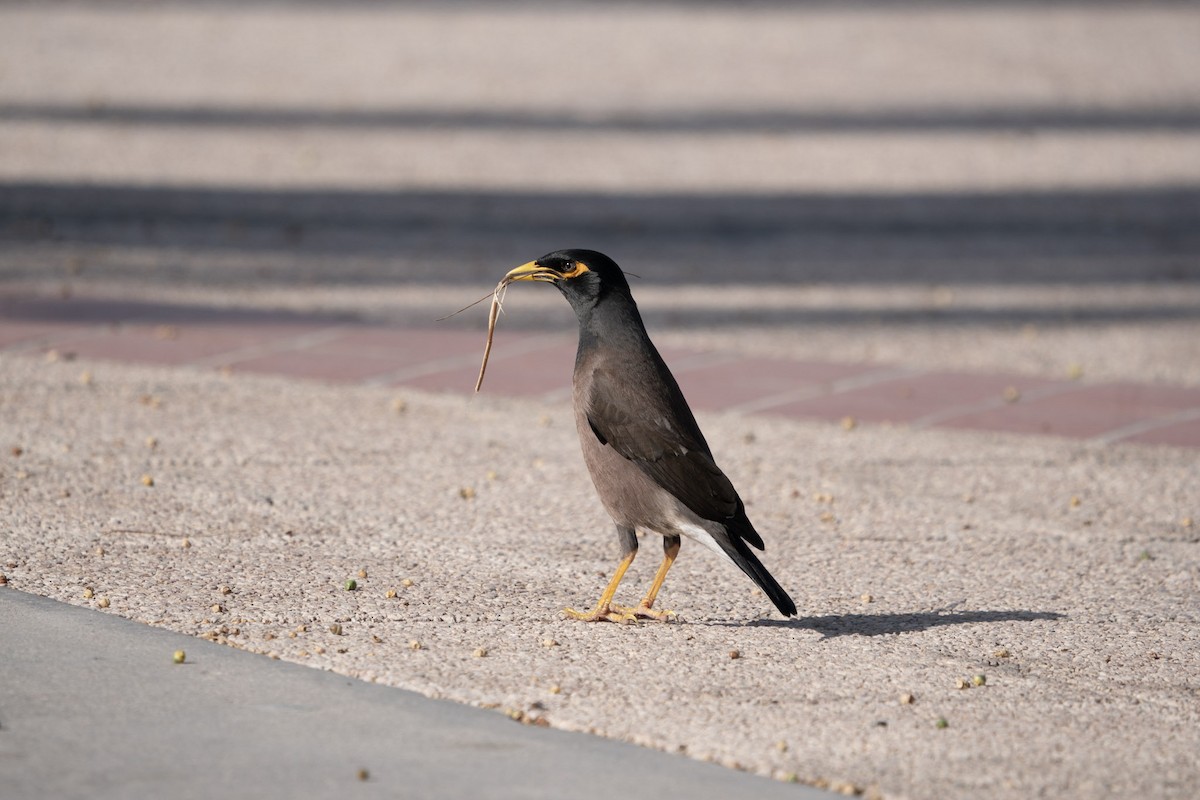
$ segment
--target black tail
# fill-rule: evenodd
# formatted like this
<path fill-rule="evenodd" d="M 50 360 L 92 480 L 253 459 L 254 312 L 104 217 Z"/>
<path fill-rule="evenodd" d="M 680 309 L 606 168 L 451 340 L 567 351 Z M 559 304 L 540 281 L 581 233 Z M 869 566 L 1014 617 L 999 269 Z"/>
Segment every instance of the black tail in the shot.
<path fill-rule="evenodd" d="M 768 571 L 740 537 L 735 536 L 719 537 L 719 542 L 724 550 L 730 557 L 764 592 L 784 616 L 791 617 L 798 613 L 794 602 Z"/>

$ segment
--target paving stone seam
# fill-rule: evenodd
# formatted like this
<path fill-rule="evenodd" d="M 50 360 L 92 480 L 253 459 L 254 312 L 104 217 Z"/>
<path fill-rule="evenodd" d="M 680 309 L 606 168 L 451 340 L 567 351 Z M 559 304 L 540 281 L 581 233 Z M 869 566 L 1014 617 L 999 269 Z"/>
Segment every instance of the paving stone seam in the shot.
<path fill-rule="evenodd" d="M 922 376 L 927 371 L 905 367 L 889 367 L 872 370 L 866 373 L 813 386 L 807 386 L 775 393 L 727 407 L 725 411 L 741 415 L 749 415 L 766 412 L 773 408 L 791 403 L 823 396 L 833 395 L 895 381 Z"/>
<path fill-rule="evenodd" d="M 909 427 L 915 430 L 923 430 L 953 419 L 971 414 L 1001 409 L 1015 401 L 1001 396 L 980 401 L 960 404 L 927 414 L 907 423 Z M 1053 384 L 1048 386 L 1021 392 L 1020 400 L 1026 402 L 1085 390 L 1092 387 L 1084 384 Z"/>
<path fill-rule="evenodd" d="M 317 345 L 330 343 L 343 336 L 346 329 L 341 326 L 332 326 L 309 332 L 244 346 L 186 362 L 185 365 L 197 368 L 216 368 L 233 366 L 254 359 L 277 354 L 305 350 Z"/>
<path fill-rule="evenodd" d="M 1183 423 L 1200 420 L 1200 407 L 1189 409 L 1183 409 L 1160 416 L 1140 420 L 1104 433 L 1091 437 L 1090 441 L 1099 444 L 1114 444 L 1141 434 Z"/>

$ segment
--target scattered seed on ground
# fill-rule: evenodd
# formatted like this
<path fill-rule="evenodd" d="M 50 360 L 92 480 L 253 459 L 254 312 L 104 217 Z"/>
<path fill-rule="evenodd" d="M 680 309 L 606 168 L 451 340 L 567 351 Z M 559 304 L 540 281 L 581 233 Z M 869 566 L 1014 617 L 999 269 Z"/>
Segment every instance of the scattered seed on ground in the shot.
<path fill-rule="evenodd" d="M 486 648 L 481 648 L 474 649 L 473 657 L 478 658 L 483 658 L 487 656 L 488 652 Z"/>
<path fill-rule="evenodd" d="M 915 696 L 911 693 L 905 693 L 901 694 L 900 699 L 900 704 L 910 705 L 915 702 Z"/>
<path fill-rule="evenodd" d="M 97 602 L 97 606 L 100 608 L 108 608 L 110 605 L 110 600 L 106 597 L 100 597 Z"/>
<path fill-rule="evenodd" d="M 347 579 L 344 584 L 344 589 L 347 591 L 355 591 L 358 587 L 357 581 L 353 579 Z"/>
<path fill-rule="evenodd" d="M 143 474 L 141 477 L 141 483 L 145 486 L 150 487 L 154 486 L 154 480 L 152 476 L 148 474 Z"/>
<path fill-rule="evenodd" d="M 935 723 L 935 727 L 939 729 L 943 729 L 948 728 L 949 724 L 947 720 L 943 717 L 939 717 Z"/>
<path fill-rule="evenodd" d="M 731 650 L 728 654 L 729 658 L 735 660 L 741 658 L 741 651 L 734 649 L 736 650 Z"/>
<path fill-rule="evenodd" d="M 185 662 L 186 658 L 186 654 L 184 650 L 176 650 L 173 655 L 173 661 L 177 664 L 181 664 Z"/>
<path fill-rule="evenodd" d="M 342 626 L 338 623 L 334 623 L 329 626 L 328 630 L 332 634 L 338 636 L 342 635 L 343 631 Z"/>
<path fill-rule="evenodd" d="M 406 578 L 401 581 L 401 586 L 405 588 L 413 587 L 414 582 L 411 578 Z"/>
<path fill-rule="evenodd" d="M 981 674 L 977 674 L 971 677 L 971 682 L 973 686 L 979 687 L 984 686 L 987 680 L 985 675 Z"/>

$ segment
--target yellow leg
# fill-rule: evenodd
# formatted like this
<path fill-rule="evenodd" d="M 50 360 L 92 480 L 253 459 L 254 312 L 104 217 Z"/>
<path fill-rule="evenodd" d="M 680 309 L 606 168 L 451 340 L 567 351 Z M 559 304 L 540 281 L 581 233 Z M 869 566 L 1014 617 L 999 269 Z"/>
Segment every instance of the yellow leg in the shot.
<path fill-rule="evenodd" d="M 667 541 L 664 551 L 664 557 L 657 571 L 649 590 L 636 609 L 630 609 L 618 608 L 617 610 L 626 612 L 638 618 L 655 619 L 661 621 L 666 621 L 676 618 L 676 612 L 667 610 L 653 610 L 653 604 L 670 568 L 677 556 L 680 549 L 680 540 Z"/>
<path fill-rule="evenodd" d="M 636 616 L 627 610 L 615 608 L 610 604 L 625 573 L 636 555 L 636 549 L 626 555 L 620 563 L 613 577 L 603 593 L 594 609 L 590 612 L 582 612 L 568 608 L 563 611 L 568 617 L 583 621 L 605 621 L 625 623 L 636 622 Z"/>

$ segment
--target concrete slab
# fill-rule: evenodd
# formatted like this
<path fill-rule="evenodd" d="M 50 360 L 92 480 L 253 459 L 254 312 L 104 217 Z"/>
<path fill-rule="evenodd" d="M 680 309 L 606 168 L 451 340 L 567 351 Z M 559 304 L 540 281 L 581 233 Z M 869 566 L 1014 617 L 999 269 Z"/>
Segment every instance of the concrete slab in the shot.
<path fill-rule="evenodd" d="M 501 713 L 464 706 L 255 655 L 0 586 L 0 783 L 5 797 L 98 800 L 141 797 L 196 798 L 251 797 L 269 800 L 310 797 L 537 798 L 646 798 L 684 796 L 703 800 L 735 797 L 821 800 L 833 795 L 597 737 L 518 724 Z M 176 649 L 187 652 L 183 665 L 172 662 Z"/>

